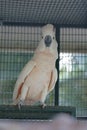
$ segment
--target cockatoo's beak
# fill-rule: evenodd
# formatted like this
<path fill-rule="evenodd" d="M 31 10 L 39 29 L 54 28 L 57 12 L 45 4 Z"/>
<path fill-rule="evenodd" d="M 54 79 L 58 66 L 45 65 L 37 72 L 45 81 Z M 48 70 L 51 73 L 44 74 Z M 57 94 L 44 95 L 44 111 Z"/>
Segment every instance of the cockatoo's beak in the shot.
<path fill-rule="evenodd" d="M 50 47 L 51 43 L 52 43 L 52 39 L 50 35 L 46 35 L 44 40 L 46 47 Z"/>

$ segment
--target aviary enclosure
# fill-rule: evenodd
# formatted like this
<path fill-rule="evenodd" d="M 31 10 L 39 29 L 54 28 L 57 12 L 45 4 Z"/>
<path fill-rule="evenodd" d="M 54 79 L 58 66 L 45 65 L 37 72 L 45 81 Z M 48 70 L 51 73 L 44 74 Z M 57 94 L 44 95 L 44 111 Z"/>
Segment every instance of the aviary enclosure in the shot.
<path fill-rule="evenodd" d="M 85 0 L 30 0 L 0 0 L 0 106 L 4 105 L 8 105 L 12 103 L 12 96 L 14 85 L 20 72 L 25 64 L 30 60 L 33 55 L 34 51 L 38 44 L 41 38 L 41 27 L 46 24 L 50 23 L 54 25 L 56 29 L 56 38 L 58 42 L 58 59 L 56 63 L 56 65 L 58 72 L 58 79 L 55 88 L 55 90 L 48 96 L 46 101 L 49 106 L 71 106 L 76 108 L 76 116 L 79 117 L 87 117 L 87 1 Z"/>

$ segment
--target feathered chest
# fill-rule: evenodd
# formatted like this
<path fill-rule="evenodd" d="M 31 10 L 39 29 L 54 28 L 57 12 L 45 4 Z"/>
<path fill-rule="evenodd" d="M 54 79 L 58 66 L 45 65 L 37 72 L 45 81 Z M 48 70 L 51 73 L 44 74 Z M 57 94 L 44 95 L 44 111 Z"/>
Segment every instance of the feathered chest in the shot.
<path fill-rule="evenodd" d="M 32 59 L 36 62 L 36 65 L 38 68 L 43 70 L 44 72 L 44 68 L 46 70 L 52 70 L 55 66 L 56 59 L 55 58 L 52 54 L 48 53 L 38 53 L 38 55 L 34 55 L 36 56 Z"/>

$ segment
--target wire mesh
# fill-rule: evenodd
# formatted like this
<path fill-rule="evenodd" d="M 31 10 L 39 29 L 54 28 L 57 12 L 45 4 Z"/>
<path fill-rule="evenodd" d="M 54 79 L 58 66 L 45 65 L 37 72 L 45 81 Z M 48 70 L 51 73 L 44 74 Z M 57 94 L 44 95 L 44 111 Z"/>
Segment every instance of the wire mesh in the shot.
<path fill-rule="evenodd" d="M 0 20 L 4 22 L 19 22 L 36 23 L 46 23 L 63 24 L 70 24 L 68 25 L 78 24 L 82 25 L 86 24 L 87 16 L 86 14 L 87 10 L 87 1 L 85 0 L 52 0 L 9 0 L 0 0 Z"/>
<path fill-rule="evenodd" d="M 64 105 L 66 106 L 70 105 L 71 106 L 75 106 L 77 111 L 77 116 L 82 116 L 87 117 L 87 52 L 87 29 L 77 28 L 61 28 L 60 35 L 60 78 L 59 82 L 60 86 L 59 91 L 59 101 L 60 105 Z"/>
<path fill-rule="evenodd" d="M 12 101 L 12 96 L 14 85 L 20 72 L 25 64 L 32 58 L 34 51 L 38 44 L 40 40 L 41 28 L 39 27 L 24 26 L 23 27 L 24 23 L 33 24 L 38 24 L 52 23 L 56 25 L 67 26 L 78 26 L 78 25 L 82 27 L 85 25 L 87 26 L 87 1 L 85 0 L 33 0 L 10 0 L 12 1 L 6 0 L 0 0 L 0 104 L 3 105 L 10 104 Z M 87 29 L 79 28 L 61 28 L 60 31 L 60 63 L 59 84 L 59 105 L 69 106 L 75 106 L 77 109 L 77 116 L 87 116 L 87 105 L 86 100 L 87 102 L 86 84 L 87 74 L 86 70 L 87 58 Z M 55 100 L 54 95 L 55 97 L 54 90 L 47 98 L 46 102 L 50 105 L 54 105 Z M 5 25 L 9 23 L 9 26 Z M 18 24 L 20 26 L 15 26 Z M 19 24 L 22 23 L 22 26 Z"/>
<path fill-rule="evenodd" d="M 12 96 L 15 83 L 20 72 L 26 63 L 32 58 L 34 51 L 36 48 L 41 38 L 41 29 L 40 27 L 36 27 L 12 26 L 5 26 L 1 25 L 0 28 L 0 104 L 3 105 L 11 104 L 12 102 Z M 52 92 L 47 98 L 46 102 L 50 105 L 54 105 L 54 92 Z"/>
<path fill-rule="evenodd" d="M 59 86 L 59 105 L 66 106 L 75 106 L 77 109 L 77 116 L 87 116 L 87 102 L 86 104 L 87 99 L 87 95 L 86 91 L 87 87 L 86 88 L 87 72 L 87 52 L 86 54 L 87 46 L 87 29 L 69 28 L 61 28 L 60 31 L 60 65 Z M 7 26 L 1 25 L 0 28 L 0 104 L 3 105 L 11 104 L 12 102 L 12 97 L 14 86 L 15 83 L 20 72 L 25 64 L 32 58 L 34 51 L 38 44 L 40 40 L 41 36 L 40 37 L 41 32 L 41 28 L 39 27 L 18 26 Z M 50 105 L 54 105 L 55 96 L 54 91 L 47 97 L 46 103 Z"/>

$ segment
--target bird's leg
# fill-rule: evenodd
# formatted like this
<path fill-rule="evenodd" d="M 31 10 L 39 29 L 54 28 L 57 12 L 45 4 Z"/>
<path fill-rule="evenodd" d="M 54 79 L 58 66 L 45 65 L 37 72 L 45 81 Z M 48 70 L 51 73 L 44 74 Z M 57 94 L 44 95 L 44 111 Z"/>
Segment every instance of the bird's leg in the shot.
<path fill-rule="evenodd" d="M 25 105 L 25 104 L 24 100 L 19 99 L 18 104 L 19 111 L 21 108 L 21 106 Z"/>
<path fill-rule="evenodd" d="M 44 109 L 47 105 L 45 103 L 41 103 L 41 108 L 43 108 Z"/>
<path fill-rule="evenodd" d="M 47 87 L 44 87 L 43 91 L 42 92 L 40 101 L 42 109 L 43 108 L 47 107 L 46 106 L 45 101 L 47 94 Z"/>
<path fill-rule="evenodd" d="M 22 105 L 25 105 L 25 101 L 24 103 L 28 90 L 28 87 L 25 85 L 23 85 L 21 92 L 21 93 L 20 97 L 18 101 L 18 105 L 19 109 L 20 109 Z"/>

